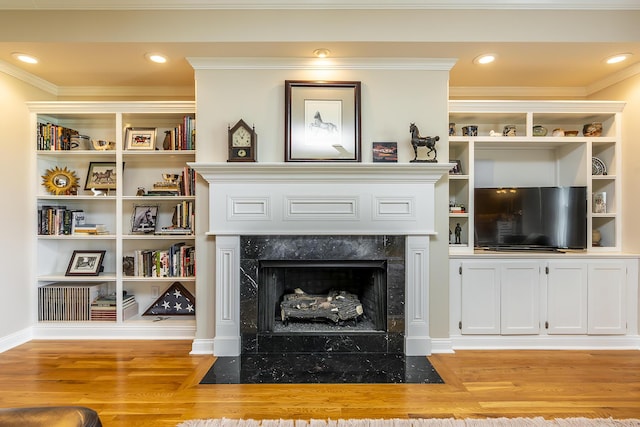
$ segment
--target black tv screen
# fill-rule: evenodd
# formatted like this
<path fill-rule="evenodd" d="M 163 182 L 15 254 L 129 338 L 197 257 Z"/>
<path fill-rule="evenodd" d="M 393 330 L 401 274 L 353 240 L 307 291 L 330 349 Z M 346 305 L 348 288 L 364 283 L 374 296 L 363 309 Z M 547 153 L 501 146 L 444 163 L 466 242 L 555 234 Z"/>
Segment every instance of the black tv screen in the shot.
<path fill-rule="evenodd" d="M 474 206 L 475 238 L 476 246 L 491 249 L 548 249 L 586 249 L 587 241 L 587 187 L 576 186 L 574 187 L 526 187 L 504 188 L 476 188 Z"/>

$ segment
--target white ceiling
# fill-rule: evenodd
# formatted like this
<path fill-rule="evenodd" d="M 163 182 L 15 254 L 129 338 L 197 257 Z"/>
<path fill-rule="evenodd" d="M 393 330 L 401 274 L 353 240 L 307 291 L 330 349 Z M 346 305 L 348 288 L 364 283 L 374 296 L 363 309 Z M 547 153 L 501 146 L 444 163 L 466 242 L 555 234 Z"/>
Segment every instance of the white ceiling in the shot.
<path fill-rule="evenodd" d="M 310 57 L 315 48 L 329 48 L 333 58 L 457 58 L 449 79 L 453 95 L 583 97 L 640 72 L 640 0 L 542 0 L 538 1 L 500 0 L 493 1 L 471 0 L 415 0 L 395 1 L 283 0 L 279 2 L 255 0 L 218 1 L 214 0 L 0 0 L 0 70 L 31 82 L 62 96 L 107 94 L 116 95 L 193 95 L 193 72 L 186 57 Z M 498 61 L 482 68 L 472 63 L 475 56 L 487 52 L 497 53 Z M 612 66 L 603 62 L 604 57 L 621 52 L 633 53 L 629 62 Z M 13 52 L 31 53 L 41 59 L 38 65 L 21 64 L 12 57 Z M 143 55 L 151 51 L 163 53 L 171 59 L 166 65 L 148 63 Z"/>

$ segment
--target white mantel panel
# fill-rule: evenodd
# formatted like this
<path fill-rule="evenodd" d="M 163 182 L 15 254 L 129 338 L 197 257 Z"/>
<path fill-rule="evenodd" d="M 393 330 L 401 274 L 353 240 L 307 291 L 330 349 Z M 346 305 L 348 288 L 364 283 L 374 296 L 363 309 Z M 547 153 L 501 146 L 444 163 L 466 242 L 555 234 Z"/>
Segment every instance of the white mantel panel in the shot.
<path fill-rule="evenodd" d="M 261 164 L 189 163 L 209 184 L 210 201 L 209 212 L 209 235 L 264 234 L 364 234 L 435 235 L 435 213 L 434 208 L 435 184 L 451 167 L 450 163 L 391 165 L 356 164 Z"/>

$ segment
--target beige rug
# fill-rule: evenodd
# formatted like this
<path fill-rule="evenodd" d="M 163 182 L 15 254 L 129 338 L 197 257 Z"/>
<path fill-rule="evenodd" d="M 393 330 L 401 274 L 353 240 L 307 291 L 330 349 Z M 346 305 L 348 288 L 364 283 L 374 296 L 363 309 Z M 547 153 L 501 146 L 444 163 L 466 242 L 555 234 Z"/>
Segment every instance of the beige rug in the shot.
<path fill-rule="evenodd" d="M 223 419 L 191 420 L 181 423 L 176 427 L 640 427 L 640 419 L 629 419 L 623 420 L 605 419 L 571 418 L 548 420 L 538 417 L 536 418 L 503 418 L 481 419 L 378 419 L 298 420 L 286 420 L 282 419 L 266 420 L 238 420 L 222 418 Z"/>

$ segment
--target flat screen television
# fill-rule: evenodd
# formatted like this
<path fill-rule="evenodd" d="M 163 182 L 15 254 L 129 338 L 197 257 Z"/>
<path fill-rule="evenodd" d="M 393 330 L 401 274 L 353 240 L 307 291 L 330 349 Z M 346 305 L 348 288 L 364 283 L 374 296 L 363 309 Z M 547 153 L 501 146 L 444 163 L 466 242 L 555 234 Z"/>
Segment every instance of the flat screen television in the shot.
<path fill-rule="evenodd" d="M 570 249 L 586 249 L 587 241 L 587 189 L 582 186 L 564 187 L 526 187 L 504 188 L 475 188 L 474 222 L 476 246 L 496 250 L 547 250 Z"/>

